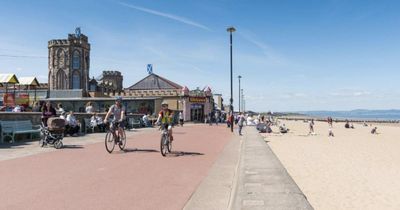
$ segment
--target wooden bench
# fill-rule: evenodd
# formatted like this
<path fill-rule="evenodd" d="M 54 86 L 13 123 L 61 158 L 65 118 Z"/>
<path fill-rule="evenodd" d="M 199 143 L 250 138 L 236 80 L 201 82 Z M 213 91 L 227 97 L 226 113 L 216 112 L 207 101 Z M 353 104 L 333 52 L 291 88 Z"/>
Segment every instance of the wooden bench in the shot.
<path fill-rule="evenodd" d="M 12 140 L 9 142 L 13 143 L 15 139 L 15 135 L 20 134 L 29 134 L 30 140 L 32 139 L 32 134 L 39 134 L 40 132 L 39 127 L 35 128 L 32 124 L 30 120 L 25 120 L 21 121 L 0 121 L 1 130 L 0 135 L 2 144 L 3 143 L 5 138 L 9 138 Z"/>

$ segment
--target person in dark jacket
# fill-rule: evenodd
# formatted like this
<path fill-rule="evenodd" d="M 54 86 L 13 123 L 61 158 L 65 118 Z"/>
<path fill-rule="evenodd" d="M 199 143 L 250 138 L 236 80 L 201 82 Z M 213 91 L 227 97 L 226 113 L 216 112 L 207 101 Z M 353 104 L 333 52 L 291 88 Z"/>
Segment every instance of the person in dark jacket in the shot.
<path fill-rule="evenodd" d="M 53 117 L 57 116 L 56 115 L 56 111 L 52 106 L 50 102 L 49 101 L 43 106 L 42 113 L 42 118 L 41 116 L 43 124 L 47 127 L 47 122 L 48 118 Z"/>

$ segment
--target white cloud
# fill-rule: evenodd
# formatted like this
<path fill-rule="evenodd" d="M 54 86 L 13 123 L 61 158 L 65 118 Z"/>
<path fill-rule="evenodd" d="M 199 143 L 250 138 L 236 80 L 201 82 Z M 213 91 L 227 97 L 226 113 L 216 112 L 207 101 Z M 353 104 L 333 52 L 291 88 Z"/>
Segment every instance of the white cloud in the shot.
<path fill-rule="evenodd" d="M 330 93 L 329 95 L 337 97 L 357 97 L 368 96 L 372 95 L 372 93 L 368 91 L 352 90 L 343 90 L 345 89 Z"/>
<path fill-rule="evenodd" d="M 271 47 L 255 38 L 256 36 L 251 32 L 247 30 L 241 30 L 246 32 L 238 32 L 239 35 L 249 42 L 253 44 L 262 50 L 263 53 L 267 58 L 269 62 L 273 62 L 279 64 L 286 64 L 288 61 L 283 56 L 278 53 Z"/>
<path fill-rule="evenodd" d="M 119 4 L 126 7 L 144 12 L 158 16 L 174 20 L 185 24 L 189 25 L 206 30 L 211 31 L 211 29 L 206 26 L 186 18 L 171 14 L 165 13 L 158 11 L 146 8 L 133 5 L 122 2 L 119 2 Z"/>

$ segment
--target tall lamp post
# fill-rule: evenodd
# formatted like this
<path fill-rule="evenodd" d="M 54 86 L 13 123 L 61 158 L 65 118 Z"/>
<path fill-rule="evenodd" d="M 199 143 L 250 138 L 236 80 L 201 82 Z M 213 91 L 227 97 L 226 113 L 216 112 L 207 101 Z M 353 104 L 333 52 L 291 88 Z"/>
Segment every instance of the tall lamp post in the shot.
<path fill-rule="evenodd" d="M 240 79 L 243 77 L 239 75 L 238 77 L 239 83 L 239 102 L 238 100 L 239 104 L 238 102 L 239 112 L 241 112 L 241 89 L 240 85 L 241 87 Z"/>
<path fill-rule="evenodd" d="M 230 101 L 231 123 L 231 132 L 233 132 L 233 112 L 234 114 L 233 109 L 233 72 L 232 55 L 232 33 L 236 31 L 237 30 L 233 27 L 230 27 L 226 29 L 230 34 L 230 80 L 231 94 Z"/>
<path fill-rule="evenodd" d="M 242 112 L 245 112 L 244 105 L 244 100 L 243 89 L 240 89 L 240 96 L 242 103 L 241 104 L 241 108 Z"/>

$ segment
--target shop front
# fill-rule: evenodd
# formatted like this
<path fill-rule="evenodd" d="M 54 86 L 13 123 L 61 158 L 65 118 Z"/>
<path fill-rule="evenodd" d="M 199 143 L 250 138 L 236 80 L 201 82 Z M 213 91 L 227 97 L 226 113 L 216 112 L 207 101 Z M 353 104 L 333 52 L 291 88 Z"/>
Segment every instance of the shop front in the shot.
<path fill-rule="evenodd" d="M 184 119 L 185 121 L 200 122 L 204 122 L 205 118 L 213 111 L 212 108 L 212 103 L 210 95 L 211 91 L 200 91 L 188 93 L 190 92 L 184 89 L 183 91 L 185 96 L 183 102 L 183 109 Z"/>
<path fill-rule="evenodd" d="M 203 122 L 204 120 L 204 105 L 202 104 L 191 104 L 190 111 L 190 121 L 197 122 Z"/>

